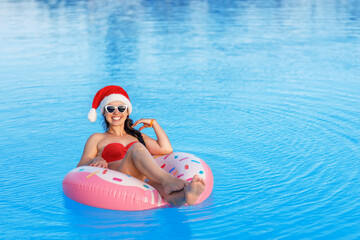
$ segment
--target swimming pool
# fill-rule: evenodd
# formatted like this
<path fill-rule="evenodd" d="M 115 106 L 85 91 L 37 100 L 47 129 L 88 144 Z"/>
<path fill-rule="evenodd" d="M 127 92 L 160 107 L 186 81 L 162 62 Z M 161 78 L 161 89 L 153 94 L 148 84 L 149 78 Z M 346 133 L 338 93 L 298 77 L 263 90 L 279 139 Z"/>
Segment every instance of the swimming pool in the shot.
<path fill-rule="evenodd" d="M 274 1 L 205 1 L 201 0 L 151 1 L 61 1 L 21 1 L 2 0 L 0 4 L 0 89 L 2 102 L 0 110 L 1 175 L 0 232 L 3 239 L 153 239 L 164 238 L 189 239 L 360 239 L 360 183 L 359 179 L 360 137 L 360 77 L 360 5 L 354 0 Z M 63 195 L 61 184 L 64 176 L 77 164 L 88 136 L 103 129 L 99 120 L 96 124 L 89 123 L 86 117 L 95 91 L 108 84 L 122 85 L 129 93 L 133 106 L 133 119 L 147 117 L 156 118 L 168 134 L 175 150 L 192 153 L 205 160 L 212 169 L 215 180 L 213 195 L 202 204 L 194 207 L 170 208 L 136 212 L 113 211 L 89 207 L 74 202 Z M 151 129 L 144 132 L 151 135 Z"/>

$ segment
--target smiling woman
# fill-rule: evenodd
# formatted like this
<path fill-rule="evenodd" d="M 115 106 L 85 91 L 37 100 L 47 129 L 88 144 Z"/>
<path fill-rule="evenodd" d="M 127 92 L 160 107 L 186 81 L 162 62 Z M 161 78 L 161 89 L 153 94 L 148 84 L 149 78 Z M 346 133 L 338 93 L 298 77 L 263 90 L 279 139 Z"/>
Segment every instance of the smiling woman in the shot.
<path fill-rule="evenodd" d="M 99 90 L 96 94 L 93 101 L 92 108 L 87 116 L 90 121 L 95 122 L 97 117 L 96 110 L 99 107 L 104 119 L 106 127 L 106 133 L 96 133 L 90 136 L 87 141 L 81 158 L 78 167 L 82 166 L 99 167 L 120 172 L 133 177 L 141 181 L 147 180 L 147 183 L 156 189 L 165 200 L 173 206 L 194 205 L 205 190 L 205 179 L 199 177 L 196 172 L 190 177 L 183 179 L 168 172 L 158 165 L 152 155 L 163 155 L 172 153 L 172 147 L 166 133 L 155 119 L 141 119 L 132 124 L 133 122 L 129 117 L 132 111 L 132 105 L 129 97 L 125 90 L 118 86 L 108 86 Z M 140 132 L 142 129 L 149 127 L 154 129 L 157 139 L 154 139 Z M 139 124 L 144 124 L 139 130 L 133 128 Z M 200 170 L 200 175 L 205 171 Z"/>
<path fill-rule="evenodd" d="M 144 139 L 144 137 L 148 137 L 144 134 L 140 133 L 141 130 L 148 127 L 152 127 L 154 120 L 155 119 L 143 119 L 139 120 L 134 124 L 133 125 L 133 120 L 128 116 L 127 116 L 124 123 L 124 129 L 126 133 L 138 139 L 139 142 L 146 146 Z M 121 114 L 120 115 L 120 116 L 116 116 L 116 108 L 119 113 L 121 113 L 123 113 L 127 111 L 128 107 L 127 105 L 120 105 L 123 103 L 119 102 L 118 101 L 118 105 L 115 106 L 111 105 L 106 105 L 105 107 L 105 111 L 110 114 L 104 114 L 104 120 L 103 125 L 105 130 L 109 132 L 110 125 L 109 121 L 107 119 L 107 115 L 112 114 L 114 114 L 113 119 L 112 117 L 113 122 L 119 121 L 121 120 Z M 139 131 L 133 128 L 139 124 L 140 123 L 144 124 L 143 125 L 139 130 Z M 172 149 L 168 149 L 167 151 L 165 148 L 164 154 L 165 154 L 172 151 Z M 114 104 L 116 104 L 115 101 Z"/>

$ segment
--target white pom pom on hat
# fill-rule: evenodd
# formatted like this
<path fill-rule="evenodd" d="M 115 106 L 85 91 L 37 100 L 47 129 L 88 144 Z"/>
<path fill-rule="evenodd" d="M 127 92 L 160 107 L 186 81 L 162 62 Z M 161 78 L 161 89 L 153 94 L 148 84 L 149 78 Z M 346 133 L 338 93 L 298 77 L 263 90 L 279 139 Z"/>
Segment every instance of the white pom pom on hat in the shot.
<path fill-rule="evenodd" d="M 89 121 L 91 122 L 95 122 L 97 118 L 96 108 L 95 110 L 95 108 L 91 108 L 91 109 L 88 114 L 88 116 L 87 116 Z"/>
<path fill-rule="evenodd" d="M 130 115 L 132 111 L 132 107 L 129 96 L 128 95 L 124 89 L 118 86 L 112 85 L 103 88 L 98 91 L 95 96 L 93 100 L 92 107 L 88 114 L 88 118 L 90 122 L 95 122 L 97 118 L 96 108 L 100 107 L 100 111 L 103 115 L 104 111 L 104 107 L 109 103 L 115 101 L 120 101 L 127 105 L 129 114 Z"/>

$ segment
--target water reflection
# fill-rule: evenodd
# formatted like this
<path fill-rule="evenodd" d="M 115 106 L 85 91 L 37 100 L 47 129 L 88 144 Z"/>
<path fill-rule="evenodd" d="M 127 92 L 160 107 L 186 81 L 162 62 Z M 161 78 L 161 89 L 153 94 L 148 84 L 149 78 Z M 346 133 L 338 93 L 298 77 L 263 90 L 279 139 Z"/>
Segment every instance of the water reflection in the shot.
<path fill-rule="evenodd" d="M 90 239 L 103 236 L 109 237 L 134 238 L 152 239 L 158 236 L 174 236 L 177 238 L 189 239 L 192 235 L 186 212 L 181 209 L 173 208 L 169 208 L 141 211 L 131 211 L 133 212 L 108 210 L 91 207 L 78 203 L 70 199 L 63 195 L 63 202 L 66 209 L 68 210 L 67 217 L 69 225 L 73 227 L 73 231 L 79 235 L 84 236 L 84 232 Z"/>
<path fill-rule="evenodd" d="M 273 43 L 282 33 L 290 40 L 298 40 L 300 45 L 302 39 L 313 38 L 320 29 L 342 29 L 344 24 L 348 24 L 347 31 L 342 33 L 356 38 L 359 34 L 358 14 L 359 6 L 355 1 L 336 1 L 333 5 L 319 1 L 311 2 L 296 2 L 276 0 L 270 1 L 227 1 L 223 2 L 215 1 L 188 1 L 184 0 L 170 1 L 105 1 L 94 0 L 82 1 L 60 0 L 56 1 L 44 0 L 37 0 L 40 8 L 47 8 L 51 17 L 65 23 L 58 22 L 56 26 L 76 24 L 84 25 L 79 27 L 79 40 L 88 45 L 89 58 L 99 73 L 98 82 L 104 84 L 121 82 L 121 79 L 131 79 L 135 80 L 146 77 L 150 73 L 156 73 L 161 70 L 173 71 L 167 67 L 172 65 L 194 74 L 193 78 L 203 75 L 204 71 L 214 68 L 221 59 L 215 59 L 216 54 L 221 54 L 230 58 L 229 65 L 230 70 L 243 65 L 243 61 L 230 66 L 247 52 L 259 53 L 259 57 L 267 57 L 272 50 L 286 45 L 286 41 L 279 46 Z M 311 22 L 320 22 L 317 16 L 324 11 L 328 11 L 331 16 L 339 16 L 338 20 L 334 18 L 325 25 L 309 24 Z M 178 63 L 181 58 L 188 58 L 188 63 L 182 66 Z M 253 26 L 265 25 L 263 29 L 258 29 Z M 65 19 L 60 18 L 59 14 L 64 14 Z M 278 57 L 276 51 L 272 56 Z M 229 37 L 234 40 L 228 42 Z M 322 41 L 320 34 L 318 39 Z M 345 17 L 347 21 L 340 18 Z"/>

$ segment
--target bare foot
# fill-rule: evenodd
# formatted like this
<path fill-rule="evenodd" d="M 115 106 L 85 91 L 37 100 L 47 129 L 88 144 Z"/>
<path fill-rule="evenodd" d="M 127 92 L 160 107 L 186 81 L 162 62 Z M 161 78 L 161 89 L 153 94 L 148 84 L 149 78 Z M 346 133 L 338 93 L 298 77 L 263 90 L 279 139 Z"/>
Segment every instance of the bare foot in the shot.
<path fill-rule="evenodd" d="M 158 190 L 158 191 L 165 200 L 173 206 L 176 207 L 180 207 L 186 204 L 185 193 L 184 189 L 176 191 L 174 191 L 170 194 L 166 194 L 164 193 L 164 189 L 162 185 L 153 181 L 149 180 L 148 183 L 149 184 L 153 186 L 154 188 Z"/>
<path fill-rule="evenodd" d="M 176 207 L 180 207 L 185 205 L 186 203 L 185 195 L 185 191 L 184 190 L 180 190 L 180 191 L 173 192 L 172 194 L 166 196 L 165 200 L 173 206 Z"/>
<path fill-rule="evenodd" d="M 185 195 L 186 201 L 188 204 L 189 205 L 194 205 L 196 201 L 201 194 L 205 189 L 205 181 L 202 179 L 197 175 L 195 175 L 191 181 L 187 186 L 185 189 Z"/>
<path fill-rule="evenodd" d="M 163 183 L 162 184 L 164 191 L 165 194 L 172 194 L 170 193 L 175 192 L 184 189 L 186 185 L 186 181 L 176 178 L 172 176 L 168 176 L 170 177 Z"/>

